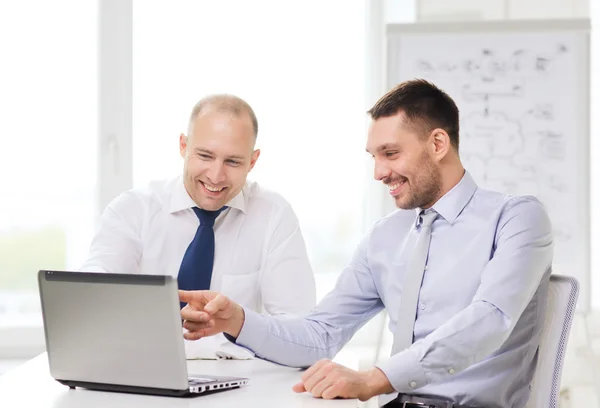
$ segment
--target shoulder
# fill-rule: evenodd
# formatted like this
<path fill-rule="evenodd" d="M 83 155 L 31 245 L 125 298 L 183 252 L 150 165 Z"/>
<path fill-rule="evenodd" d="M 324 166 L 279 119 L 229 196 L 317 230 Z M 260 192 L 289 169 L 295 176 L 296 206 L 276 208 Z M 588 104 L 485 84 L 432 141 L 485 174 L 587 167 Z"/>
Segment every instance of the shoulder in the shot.
<path fill-rule="evenodd" d="M 248 213 L 257 212 L 263 213 L 266 211 L 273 213 L 282 213 L 293 212 L 291 205 L 282 195 L 274 191 L 259 185 L 257 182 L 251 181 L 247 181 L 243 189 L 243 192 L 246 203 Z"/>
<path fill-rule="evenodd" d="M 520 242 L 523 246 L 533 242 L 546 242 L 550 244 L 553 240 L 552 225 L 545 206 L 535 196 L 527 195 L 510 195 L 482 190 L 481 194 L 477 194 L 473 197 L 475 201 L 471 207 L 476 213 L 481 222 L 495 222 L 495 246 L 508 242 Z"/>
<path fill-rule="evenodd" d="M 516 216 L 530 216 L 537 220 L 544 218 L 548 218 L 546 208 L 535 196 L 529 195 L 515 195 L 505 194 L 480 188 L 478 188 L 473 197 L 469 205 L 482 215 L 489 217 L 495 213 L 498 213 L 498 219 L 500 224 L 505 221 Z"/>
<path fill-rule="evenodd" d="M 377 221 L 372 227 L 369 234 L 375 236 L 382 234 L 393 233 L 398 234 L 410 230 L 416 219 L 416 213 L 415 209 L 409 210 L 398 209 Z"/>
<path fill-rule="evenodd" d="M 171 193 L 179 179 L 177 178 L 160 180 L 154 180 L 143 186 L 130 189 L 122 193 L 112 200 L 107 208 L 119 213 L 125 212 L 134 214 L 136 212 L 146 212 L 150 210 L 158 210 L 162 208 L 167 204 Z"/>
<path fill-rule="evenodd" d="M 359 250 L 370 252 L 376 252 L 383 251 L 389 247 L 389 243 L 401 239 L 409 233 L 416 220 L 416 210 L 406 210 L 398 209 L 375 222 L 363 237 L 359 245 Z"/>
<path fill-rule="evenodd" d="M 516 223 L 524 229 L 531 228 L 542 230 L 551 230 L 551 222 L 545 207 L 535 196 L 506 196 L 499 219 L 499 230 L 511 223 Z"/>
<path fill-rule="evenodd" d="M 475 217 L 483 222 L 489 222 L 491 219 L 498 223 L 499 229 L 511 219 L 515 217 L 532 217 L 525 223 L 536 222 L 549 222 L 547 212 L 544 206 L 535 196 L 527 195 L 511 195 L 485 189 L 481 188 L 477 188 L 470 201 L 466 206 L 464 211 L 471 217 Z"/>

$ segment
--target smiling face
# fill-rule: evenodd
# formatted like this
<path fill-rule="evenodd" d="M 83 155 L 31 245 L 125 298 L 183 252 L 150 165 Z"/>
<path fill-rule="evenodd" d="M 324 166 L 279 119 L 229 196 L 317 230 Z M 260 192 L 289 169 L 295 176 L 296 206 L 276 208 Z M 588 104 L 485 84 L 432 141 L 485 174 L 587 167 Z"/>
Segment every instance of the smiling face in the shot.
<path fill-rule="evenodd" d="M 369 130 L 367 150 L 373 157 L 375 162 L 374 176 L 376 180 L 382 181 L 388 188 L 398 207 L 402 209 L 428 208 L 434 204 L 442 195 L 443 184 L 439 162 L 436 158 L 437 150 L 436 151 L 435 131 L 425 137 L 417 134 L 413 127 L 407 125 L 404 113 L 400 112 L 394 115 L 377 119 L 372 122 Z"/>
<path fill-rule="evenodd" d="M 239 193 L 245 184 L 248 174 L 255 164 L 260 154 L 260 150 L 254 150 L 256 136 L 251 119 L 246 113 L 238 115 L 216 110 L 208 110 L 201 113 L 191 122 L 187 137 L 182 134 L 180 138 L 180 152 L 184 160 L 184 166 L 183 179 L 186 190 L 193 200 L 200 208 L 213 211 L 221 208 L 225 205 Z"/>

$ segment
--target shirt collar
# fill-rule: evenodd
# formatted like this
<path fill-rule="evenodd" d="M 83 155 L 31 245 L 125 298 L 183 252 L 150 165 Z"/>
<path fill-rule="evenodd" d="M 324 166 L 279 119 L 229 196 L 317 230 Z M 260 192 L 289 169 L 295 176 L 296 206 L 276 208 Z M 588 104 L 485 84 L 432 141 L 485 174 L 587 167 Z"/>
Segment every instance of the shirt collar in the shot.
<path fill-rule="evenodd" d="M 179 176 L 172 190 L 169 206 L 169 213 L 173 213 L 194 207 L 198 206 L 197 205 L 188 194 L 183 182 L 183 178 Z M 237 209 L 245 213 L 246 211 L 246 198 L 244 194 L 245 187 L 225 205 L 228 207 Z"/>
<path fill-rule="evenodd" d="M 465 172 L 461 180 L 449 191 L 436 202 L 432 207 L 435 211 L 443 217 L 448 223 L 453 224 L 459 215 L 465 207 L 477 189 L 477 185 L 468 171 Z M 417 222 L 418 220 L 418 216 L 423 209 L 417 207 Z"/>

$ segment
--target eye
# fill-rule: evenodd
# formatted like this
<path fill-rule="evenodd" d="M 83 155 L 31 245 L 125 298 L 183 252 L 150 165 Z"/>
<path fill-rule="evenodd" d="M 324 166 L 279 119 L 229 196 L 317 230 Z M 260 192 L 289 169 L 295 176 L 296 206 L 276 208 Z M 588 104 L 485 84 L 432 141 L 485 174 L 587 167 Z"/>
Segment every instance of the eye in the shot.
<path fill-rule="evenodd" d="M 208 160 L 212 157 L 210 155 L 203 153 L 199 153 L 199 157 L 204 160 Z"/>
<path fill-rule="evenodd" d="M 397 151 L 386 151 L 385 154 L 385 156 L 389 158 L 397 156 L 399 152 Z"/>
<path fill-rule="evenodd" d="M 239 166 L 241 163 L 239 161 L 233 160 L 227 160 L 226 162 L 230 165 L 236 167 L 234 166 Z"/>

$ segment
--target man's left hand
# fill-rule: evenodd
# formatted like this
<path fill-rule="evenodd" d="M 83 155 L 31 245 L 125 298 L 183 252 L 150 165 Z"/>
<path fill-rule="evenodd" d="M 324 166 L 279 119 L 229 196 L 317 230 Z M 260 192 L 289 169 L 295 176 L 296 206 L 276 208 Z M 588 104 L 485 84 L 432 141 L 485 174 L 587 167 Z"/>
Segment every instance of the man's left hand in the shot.
<path fill-rule="evenodd" d="M 342 398 L 357 398 L 362 401 L 365 401 L 376 395 L 393 392 L 393 388 L 384 373 L 376 367 L 367 371 L 355 371 L 343 366 L 328 360 L 320 360 L 306 371 L 302 377 L 301 382 L 293 386 L 293 390 L 298 393 L 305 392 L 310 392 L 313 396 L 325 399 Z"/>

